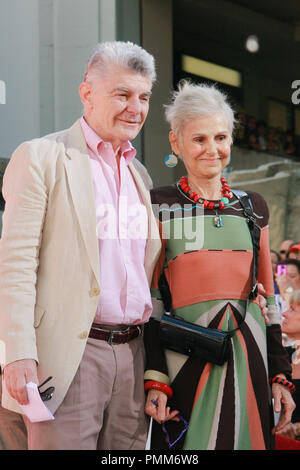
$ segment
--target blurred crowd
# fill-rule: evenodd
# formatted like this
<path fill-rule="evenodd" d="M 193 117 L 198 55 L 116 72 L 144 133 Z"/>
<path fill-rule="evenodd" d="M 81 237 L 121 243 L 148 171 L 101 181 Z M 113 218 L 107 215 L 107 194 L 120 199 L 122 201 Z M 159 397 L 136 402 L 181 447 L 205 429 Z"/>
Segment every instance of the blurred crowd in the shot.
<path fill-rule="evenodd" d="M 280 312 L 282 313 L 285 309 L 288 302 L 288 297 L 291 292 L 300 289 L 300 243 L 293 240 L 284 240 L 281 244 L 278 251 L 271 250 L 271 257 L 274 280 L 274 288 Z"/>
<path fill-rule="evenodd" d="M 293 240 L 284 240 L 281 244 L 278 251 L 271 250 L 271 256 L 274 280 L 275 297 L 281 317 L 281 322 L 283 337 L 283 343 L 289 355 L 292 366 L 292 381 L 296 387 L 296 391 L 293 398 L 296 404 L 296 408 L 293 414 L 291 423 L 286 427 L 282 433 L 285 437 L 300 440 L 300 243 Z"/>
<path fill-rule="evenodd" d="M 237 124 L 234 136 L 234 142 L 239 146 L 259 151 L 277 153 L 281 155 L 294 156 L 300 156 L 300 144 L 293 132 L 289 130 L 285 131 L 279 127 L 268 127 L 264 120 L 258 120 L 253 116 L 247 115 L 245 111 L 240 110 L 237 117 L 238 124 Z"/>

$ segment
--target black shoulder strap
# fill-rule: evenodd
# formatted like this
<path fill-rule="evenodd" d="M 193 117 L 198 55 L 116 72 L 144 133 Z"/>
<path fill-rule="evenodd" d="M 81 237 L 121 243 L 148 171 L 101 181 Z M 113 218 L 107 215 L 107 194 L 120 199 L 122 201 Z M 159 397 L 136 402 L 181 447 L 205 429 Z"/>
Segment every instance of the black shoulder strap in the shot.
<path fill-rule="evenodd" d="M 252 281 L 252 288 L 250 294 L 249 292 L 248 301 L 256 298 L 258 293 L 257 280 L 258 268 L 258 264 L 260 244 L 260 234 L 261 230 L 259 226 L 256 221 L 255 215 L 254 215 L 252 202 L 249 195 L 245 191 L 237 190 L 231 190 L 232 192 L 239 200 L 243 209 L 244 214 L 248 223 L 249 229 L 251 236 L 253 247 Z M 164 269 L 159 280 L 159 287 L 162 297 L 165 309 L 168 312 L 172 312 L 172 299 L 168 282 L 165 275 Z M 239 327 L 234 330 L 230 330 L 232 332 L 240 328 Z"/>
<path fill-rule="evenodd" d="M 166 312 L 171 312 L 172 310 L 172 298 L 168 282 L 166 278 L 164 268 L 158 282 L 158 286 L 162 297 L 162 299 L 164 306 Z"/>
<path fill-rule="evenodd" d="M 258 265 L 259 260 L 260 240 L 260 236 L 261 230 L 258 224 L 257 224 L 255 216 L 253 212 L 253 208 L 251 200 L 249 195 L 245 191 L 237 190 L 231 190 L 234 195 L 238 198 L 243 209 L 244 214 L 248 224 L 253 246 L 253 258 L 252 281 L 252 289 L 249 295 L 249 299 L 255 299 L 258 293 L 257 285 Z"/>

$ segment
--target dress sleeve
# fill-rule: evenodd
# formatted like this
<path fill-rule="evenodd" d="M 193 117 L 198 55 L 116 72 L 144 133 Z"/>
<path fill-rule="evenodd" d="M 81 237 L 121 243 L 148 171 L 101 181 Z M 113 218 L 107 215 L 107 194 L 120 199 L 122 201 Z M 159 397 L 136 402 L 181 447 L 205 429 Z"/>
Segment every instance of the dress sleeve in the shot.
<path fill-rule="evenodd" d="M 265 201 L 262 197 L 255 193 L 252 198 L 254 212 L 263 217 L 260 219 L 261 231 L 259 256 L 258 277 L 258 282 L 262 284 L 266 292 L 266 296 L 268 311 L 268 316 L 269 322 L 267 326 L 267 350 L 268 358 L 269 376 L 273 377 L 281 372 L 290 378 L 291 376 L 291 366 L 288 355 L 282 343 L 282 335 L 280 321 L 280 315 L 276 303 L 274 291 L 273 275 L 271 261 L 269 241 L 269 227 L 268 223 L 269 217 L 269 213 L 267 205 Z"/>
<path fill-rule="evenodd" d="M 149 380 L 157 380 L 164 383 L 169 383 L 168 372 L 165 353 L 160 343 L 159 333 L 160 327 L 160 321 L 165 311 L 162 295 L 159 286 L 159 281 L 164 269 L 165 260 L 166 240 L 163 236 L 161 222 L 158 222 L 162 245 L 161 253 L 154 270 L 151 289 L 152 304 L 153 308 L 151 317 L 148 323 L 145 324 L 144 331 L 144 342 L 146 354 L 146 366 L 145 377 Z M 152 191 L 151 194 L 152 204 L 155 204 L 155 195 Z"/>

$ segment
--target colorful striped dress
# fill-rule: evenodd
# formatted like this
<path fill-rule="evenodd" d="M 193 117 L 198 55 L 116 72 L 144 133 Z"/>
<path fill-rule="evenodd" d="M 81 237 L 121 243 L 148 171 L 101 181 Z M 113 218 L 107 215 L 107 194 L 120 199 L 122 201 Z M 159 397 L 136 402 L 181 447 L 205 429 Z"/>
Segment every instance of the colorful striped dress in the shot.
<path fill-rule="evenodd" d="M 250 301 L 244 321 L 246 300 L 251 289 L 252 243 L 248 225 L 238 200 L 235 196 L 229 206 L 221 212 L 222 226 L 216 227 L 215 211 L 201 208 L 180 191 L 177 185 L 158 188 L 152 191 L 152 201 L 161 229 L 163 249 L 155 270 L 152 286 L 153 311 L 151 319 L 145 328 L 146 368 L 148 377 L 158 372 L 162 378 L 168 376 L 175 395 L 169 402 L 171 409 L 178 409 L 183 417 L 189 421 L 188 430 L 173 448 L 186 450 L 239 449 L 272 449 L 275 443 L 271 433 L 273 422 L 271 394 L 268 378 L 280 372 L 290 376 L 291 370 L 289 359 L 282 345 L 279 318 L 275 304 L 269 246 L 268 223 L 268 208 L 263 198 L 257 193 L 249 192 L 257 222 L 261 228 L 258 279 L 264 286 L 267 297 L 269 324 L 266 325 L 257 301 Z M 175 315 L 202 326 L 230 330 L 242 325 L 232 336 L 229 359 L 223 366 L 215 365 L 194 357 L 163 349 L 159 339 L 159 323 L 164 310 L 159 281 L 163 271 L 168 282 L 172 300 L 172 309 Z M 162 427 L 154 421 L 152 433 L 152 449 L 168 449 Z M 166 425 L 171 441 L 175 440 L 181 432 L 182 424 L 170 420 Z"/>

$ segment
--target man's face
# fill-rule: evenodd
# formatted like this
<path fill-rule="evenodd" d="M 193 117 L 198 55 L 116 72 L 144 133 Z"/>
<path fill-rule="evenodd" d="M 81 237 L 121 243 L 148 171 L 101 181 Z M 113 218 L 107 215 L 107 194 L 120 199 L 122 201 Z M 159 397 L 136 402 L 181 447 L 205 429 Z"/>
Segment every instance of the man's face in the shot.
<path fill-rule="evenodd" d="M 286 240 L 282 242 L 280 246 L 280 250 L 279 252 L 282 260 L 287 258 L 288 251 L 290 247 L 293 242 L 292 240 Z"/>
<path fill-rule="evenodd" d="M 288 264 L 287 267 L 287 278 L 289 282 L 290 286 L 292 286 L 294 290 L 296 290 L 300 289 L 300 274 L 296 266 L 291 264 Z"/>
<path fill-rule="evenodd" d="M 93 129 L 103 140 L 112 144 L 114 149 L 118 148 L 122 142 L 133 139 L 137 136 L 143 125 L 147 116 L 149 108 L 149 101 L 151 93 L 151 80 L 147 77 L 121 66 L 111 65 L 103 77 L 95 79 L 89 84 L 85 83 L 81 85 L 80 92 L 83 103 L 85 107 L 85 117 L 88 123 Z"/>

